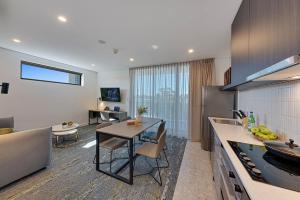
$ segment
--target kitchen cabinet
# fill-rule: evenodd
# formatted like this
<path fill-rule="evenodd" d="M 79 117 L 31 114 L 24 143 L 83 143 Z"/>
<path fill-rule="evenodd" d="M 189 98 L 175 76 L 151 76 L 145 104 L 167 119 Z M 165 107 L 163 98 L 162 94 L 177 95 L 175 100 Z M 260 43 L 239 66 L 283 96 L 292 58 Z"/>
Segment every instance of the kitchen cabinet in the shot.
<path fill-rule="evenodd" d="M 212 127 L 211 132 L 211 163 L 213 175 L 213 179 L 215 184 L 215 186 L 217 193 L 217 199 L 222 199 L 222 195 L 220 190 L 221 186 L 221 182 L 218 164 L 220 158 L 220 153 L 221 143 L 217 137 Z"/>
<path fill-rule="evenodd" d="M 250 200 L 250 199 L 235 170 L 225 150 L 224 149 L 222 144 L 218 137 L 213 128 L 212 129 L 212 134 L 211 143 L 212 147 L 211 156 L 211 161 L 214 181 L 218 200 Z"/>
<path fill-rule="evenodd" d="M 290 41 L 291 53 L 293 55 L 300 54 L 300 11 L 300 1 L 298 0 L 290 0 L 290 18 L 289 23 L 291 27 L 290 31 L 291 31 L 289 35 L 291 42 Z"/>
<path fill-rule="evenodd" d="M 241 5 L 234 20 L 232 24 L 232 29 L 231 50 L 232 70 L 231 74 L 232 78 L 231 81 L 231 85 L 238 85 L 244 82 L 245 82 L 246 76 L 248 75 L 249 63 L 248 57 L 249 53 L 249 13 L 249 6 L 250 0 L 244 0 Z"/>
<path fill-rule="evenodd" d="M 231 73 L 232 83 L 227 89 L 231 89 L 236 86 L 246 83 L 246 77 L 272 65 L 293 55 L 300 54 L 300 1 L 298 0 L 243 0 L 231 27 L 231 52 L 232 74 Z"/>
<path fill-rule="evenodd" d="M 300 51 L 296 52 L 292 51 L 293 40 L 291 36 L 292 34 L 292 25 L 291 0 L 251 0 L 250 7 L 250 23 L 249 46 L 249 60 L 251 68 L 251 74 L 270 66 L 278 62 L 291 56 L 296 53 L 299 55 Z M 296 45 L 300 47 L 299 43 Z"/>

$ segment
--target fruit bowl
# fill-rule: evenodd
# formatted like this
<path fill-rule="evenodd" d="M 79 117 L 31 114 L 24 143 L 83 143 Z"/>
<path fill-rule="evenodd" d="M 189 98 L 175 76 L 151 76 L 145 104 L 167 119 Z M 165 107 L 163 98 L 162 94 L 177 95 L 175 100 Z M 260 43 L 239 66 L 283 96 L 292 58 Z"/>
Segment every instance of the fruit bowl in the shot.
<path fill-rule="evenodd" d="M 257 140 L 261 141 L 272 140 L 276 140 L 278 139 L 278 135 L 277 134 L 273 132 L 264 125 L 259 125 L 259 126 L 252 128 L 251 127 L 251 132 Z"/>

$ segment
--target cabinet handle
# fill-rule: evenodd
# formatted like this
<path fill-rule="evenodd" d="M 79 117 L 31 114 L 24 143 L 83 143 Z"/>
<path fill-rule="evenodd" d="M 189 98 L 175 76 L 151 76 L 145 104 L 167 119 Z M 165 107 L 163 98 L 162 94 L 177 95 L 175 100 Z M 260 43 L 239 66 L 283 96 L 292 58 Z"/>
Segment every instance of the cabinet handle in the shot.
<path fill-rule="evenodd" d="M 229 177 L 231 178 L 235 178 L 235 176 L 233 172 L 231 171 L 229 171 Z"/>
<path fill-rule="evenodd" d="M 234 185 L 234 190 L 239 193 L 242 193 L 242 191 L 239 185 L 235 184 Z"/>

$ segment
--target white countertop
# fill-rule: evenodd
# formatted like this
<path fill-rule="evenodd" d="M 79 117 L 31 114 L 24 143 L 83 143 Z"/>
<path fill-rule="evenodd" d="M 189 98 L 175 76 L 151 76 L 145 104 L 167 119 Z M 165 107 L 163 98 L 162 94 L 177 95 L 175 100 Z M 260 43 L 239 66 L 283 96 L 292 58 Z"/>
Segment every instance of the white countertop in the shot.
<path fill-rule="evenodd" d="M 248 173 L 226 140 L 230 140 L 240 142 L 255 144 L 259 145 L 263 145 L 263 143 L 254 138 L 251 134 L 249 134 L 247 130 L 240 126 L 231 125 L 216 123 L 212 120 L 216 118 L 213 117 L 208 117 L 215 131 L 230 159 L 249 196 L 253 200 L 300 200 L 300 192 L 297 192 L 259 182 L 253 180 Z"/>

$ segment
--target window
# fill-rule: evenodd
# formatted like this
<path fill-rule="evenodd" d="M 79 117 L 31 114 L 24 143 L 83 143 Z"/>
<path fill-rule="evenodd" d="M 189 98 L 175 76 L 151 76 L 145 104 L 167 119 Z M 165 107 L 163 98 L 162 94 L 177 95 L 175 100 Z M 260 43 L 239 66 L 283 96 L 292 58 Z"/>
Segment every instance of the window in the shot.
<path fill-rule="evenodd" d="M 166 126 L 168 129 L 168 134 L 173 136 L 186 137 L 187 139 L 188 121 L 188 113 L 189 91 L 189 63 L 177 63 L 173 64 L 161 65 L 136 68 L 130 68 L 130 112 L 131 116 L 135 116 L 137 113 L 137 108 L 142 105 L 148 107 L 148 112 L 143 116 L 148 117 L 160 118 L 166 120 Z"/>
<path fill-rule="evenodd" d="M 66 84 L 77 85 L 81 85 L 82 79 L 82 74 L 77 72 L 70 71 L 47 66 L 28 62 L 24 61 L 21 61 L 21 79 L 23 79 L 41 81 L 49 82 Z"/>

